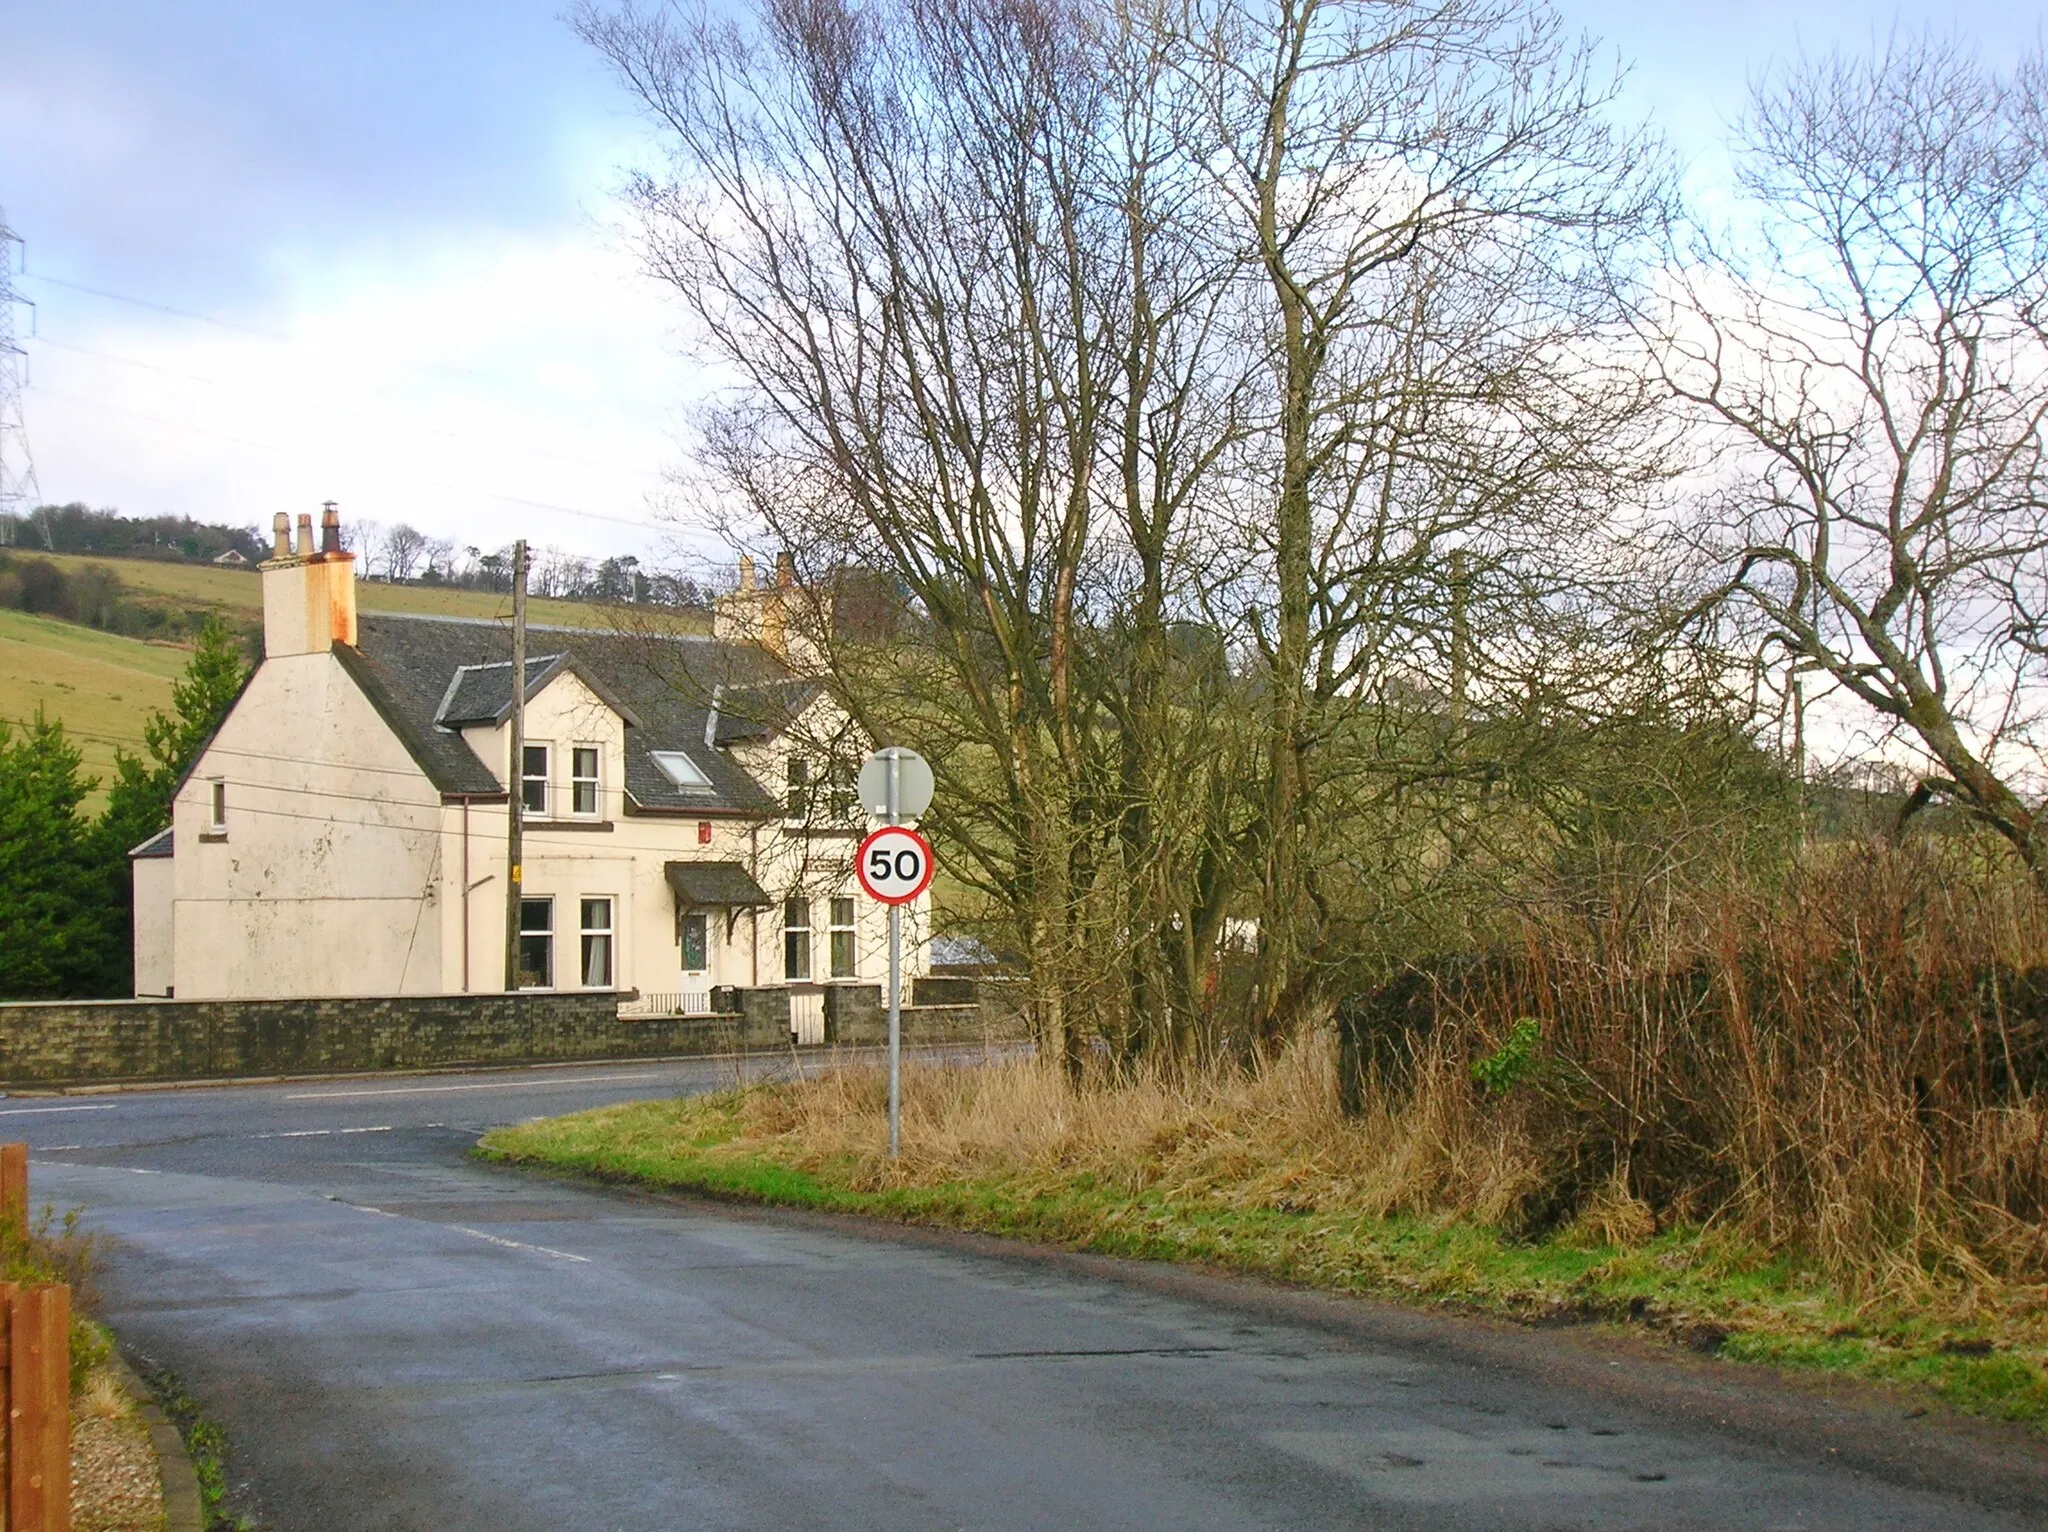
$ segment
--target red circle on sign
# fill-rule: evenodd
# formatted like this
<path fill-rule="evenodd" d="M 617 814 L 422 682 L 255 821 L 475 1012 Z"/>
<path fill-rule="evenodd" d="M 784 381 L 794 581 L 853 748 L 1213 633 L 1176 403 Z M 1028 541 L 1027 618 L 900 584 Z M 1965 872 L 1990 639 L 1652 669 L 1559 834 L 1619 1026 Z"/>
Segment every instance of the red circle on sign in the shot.
<path fill-rule="evenodd" d="M 863 890 L 871 897 L 888 905 L 912 902 L 928 888 L 936 868 L 930 844 L 919 832 L 903 827 L 884 827 L 869 834 L 861 843 L 856 854 L 856 876 Z"/>

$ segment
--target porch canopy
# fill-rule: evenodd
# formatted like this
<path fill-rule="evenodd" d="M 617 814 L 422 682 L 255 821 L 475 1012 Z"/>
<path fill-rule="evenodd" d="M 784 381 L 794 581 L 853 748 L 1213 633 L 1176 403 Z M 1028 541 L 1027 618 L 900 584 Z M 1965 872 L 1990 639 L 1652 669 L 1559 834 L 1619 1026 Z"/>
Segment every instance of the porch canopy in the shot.
<path fill-rule="evenodd" d="M 767 907 L 774 903 L 741 863 L 730 861 L 670 861 L 665 863 L 665 877 L 674 894 L 678 909 Z"/>

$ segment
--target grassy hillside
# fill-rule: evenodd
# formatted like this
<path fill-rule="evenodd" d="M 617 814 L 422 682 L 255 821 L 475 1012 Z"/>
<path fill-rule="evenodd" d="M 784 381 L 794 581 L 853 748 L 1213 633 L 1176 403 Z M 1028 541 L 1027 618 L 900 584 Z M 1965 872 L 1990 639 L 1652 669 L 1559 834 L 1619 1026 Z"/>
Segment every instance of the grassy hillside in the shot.
<path fill-rule="evenodd" d="M 0 719 L 31 719 L 39 704 L 63 724 L 83 753 L 86 771 L 105 783 L 111 779 L 115 747 L 139 752 L 143 721 L 152 710 L 168 708 L 171 681 L 182 672 L 191 655 L 188 647 L 107 633 L 91 627 L 0 607 Z M 158 601 L 180 608 L 217 611 L 235 627 L 248 629 L 261 619 L 261 582 L 257 572 L 168 562 L 42 553 L 20 550 L 27 557 L 46 559 L 71 575 L 91 564 L 114 572 L 129 595 L 143 603 Z M 468 590 L 362 582 L 358 587 L 359 609 L 372 612 L 510 620 L 510 596 Z M 607 629 L 616 623 L 615 612 L 583 603 L 535 598 L 528 602 L 531 622 Z M 95 792 L 87 806 L 96 810 L 104 795 Z"/>
<path fill-rule="evenodd" d="M 0 609 L 0 717 L 15 721 L 32 717 L 40 703 L 52 718 L 61 719 L 84 756 L 86 771 L 105 782 L 111 779 L 115 744 L 138 751 L 143 721 L 150 711 L 169 708 L 171 682 L 183 671 L 191 655 L 184 648 L 109 634 L 66 622 Z M 103 795 L 95 794 L 89 805 L 96 808 Z"/>
<path fill-rule="evenodd" d="M 229 616 L 253 617 L 261 613 L 260 577 L 254 569 L 226 569 L 213 566 L 80 555 L 48 554 L 22 548 L 23 555 L 44 558 L 69 572 L 94 563 L 113 571 L 127 588 L 141 594 L 162 596 L 183 605 L 212 607 Z M 393 585 L 362 581 L 357 588 L 360 611 L 481 618 L 510 618 L 510 595 L 441 587 Z M 583 603 L 534 598 L 528 602 L 531 622 L 569 626 L 609 627 L 616 619 L 604 609 Z"/>

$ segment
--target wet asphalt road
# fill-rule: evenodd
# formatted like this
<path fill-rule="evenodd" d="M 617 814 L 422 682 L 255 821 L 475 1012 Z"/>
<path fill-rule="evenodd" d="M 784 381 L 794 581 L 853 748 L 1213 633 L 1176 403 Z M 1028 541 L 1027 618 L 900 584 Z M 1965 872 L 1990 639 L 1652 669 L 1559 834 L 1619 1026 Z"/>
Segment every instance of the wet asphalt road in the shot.
<path fill-rule="evenodd" d="M 33 1199 L 87 1207 L 87 1225 L 110 1240 L 101 1265 L 104 1313 L 130 1349 L 175 1370 L 231 1440 L 236 1503 L 275 1532 L 739 1528 L 1928 1528 L 2042 1526 L 2041 1509 L 1989 1508 L 1924 1473 L 1864 1473 L 1799 1440 L 1722 1431 L 1566 1368 L 1499 1363 L 1449 1345 L 1372 1338 L 1088 1269 L 785 1217 L 562 1184 L 472 1163 L 465 1153 L 487 1125 L 730 1081 L 731 1065 L 695 1062 L 0 1100 L 0 1137 L 31 1141 Z"/>

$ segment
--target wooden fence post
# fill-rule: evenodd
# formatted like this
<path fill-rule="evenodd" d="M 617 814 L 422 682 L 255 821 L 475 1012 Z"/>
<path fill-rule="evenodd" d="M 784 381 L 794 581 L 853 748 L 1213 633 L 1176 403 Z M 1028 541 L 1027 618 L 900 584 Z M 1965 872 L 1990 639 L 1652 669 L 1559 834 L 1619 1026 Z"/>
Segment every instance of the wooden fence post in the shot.
<path fill-rule="evenodd" d="M 8 1313 L 6 1454 L 7 1532 L 70 1532 L 70 1290 L 64 1283 L 5 1288 Z"/>
<path fill-rule="evenodd" d="M 26 1143 L 0 1143 L 0 1223 L 13 1230 L 19 1239 L 25 1244 L 29 1228 L 29 1204 L 27 1184 L 28 1147 Z"/>

